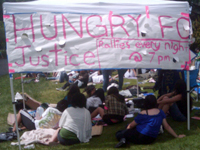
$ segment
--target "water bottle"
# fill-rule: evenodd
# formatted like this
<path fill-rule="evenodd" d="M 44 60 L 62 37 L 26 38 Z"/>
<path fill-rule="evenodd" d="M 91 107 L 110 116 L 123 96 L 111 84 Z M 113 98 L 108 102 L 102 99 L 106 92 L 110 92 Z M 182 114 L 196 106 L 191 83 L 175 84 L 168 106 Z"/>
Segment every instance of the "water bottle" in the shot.
<path fill-rule="evenodd" d="M 41 106 L 37 108 L 36 113 L 36 120 L 40 120 L 44 111 L 44 110 Z"/>
<path fill-rule="evenodd" d="M 37 76 L 37 80 L 41 79 L 40 78 L 40 74 L 38 72 Z"/>
<path fill-rule="evenodd" d="M 35 149 L 35 145 L 33 144 L 29 145 L 24 146 L 24 149 Z"/>
<path fill-rule="evenodd" d="M 131 100 L 129 100 L 128 103 L 130 104 L 129 113 L 132 113 L 134 109 L 134 102 Z"/>

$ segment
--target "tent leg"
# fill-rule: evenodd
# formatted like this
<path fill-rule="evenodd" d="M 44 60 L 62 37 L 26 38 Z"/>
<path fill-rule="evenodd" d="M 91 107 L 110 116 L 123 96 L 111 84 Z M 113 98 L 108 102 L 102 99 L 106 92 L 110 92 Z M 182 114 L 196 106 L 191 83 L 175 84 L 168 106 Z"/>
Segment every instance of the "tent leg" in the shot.
<path fill-rule="evenodd" d="M 27 109 L 25 107 L 25 105 L 24 92 L 23 77 L 23 74 L 21 72 L 21 80 L 22 88 L 23 100 L 23 109 Z"/>
<path fill-rule="evenodd" d="M 139 89 L 138 81 L 138 77 L 137 78 L 137 97 L 139 97 L 139 90 L 138 87 Z M 136 71 L 137 77 L 138 75 L 138 69 L 136 69 Z"/>
<path fill-rule="evenodd" d="M 189 94 L 190 88 L 190 79 L 189 81 L 190 77 L 189 71 L 187 71 L 187 129 L 190 130 L 190 92 Z"/>
<path fill-rule="evenodd" d="M 17 131 L 16 129 L 17 133 L 17 136 L 19 148 L 19 150 L 21 150 L 20 140 L 18 126 L 16 112 L 15 102 L 14 97 L 13 81 L 13 74 L 10 74 L 10 85 L 11 91 L 12 101 L 13 107 L 15 118 L 15 123 L 16 127 Z"/>

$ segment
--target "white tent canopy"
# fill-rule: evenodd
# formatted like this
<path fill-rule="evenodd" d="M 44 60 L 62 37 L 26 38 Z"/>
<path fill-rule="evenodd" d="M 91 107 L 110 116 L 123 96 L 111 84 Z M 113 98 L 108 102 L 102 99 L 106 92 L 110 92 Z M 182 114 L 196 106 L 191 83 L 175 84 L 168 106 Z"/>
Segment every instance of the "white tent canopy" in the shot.
<path fill-rule="evenodd" d="M 191 60 L 195 55 L 189 51 L 191 28 L 189 17 L 189 6 L 188 2 L 167 1 L 153 0 L 115 0 L 111 1 L 105 0 L 85 0 L 84 2 L 81 0 L 61 0 L 57 1 L 53 0 L 39 0 L 38 1 L 11 3 L 7 2 L 3 3 L 3 16 L 5 25 L 7 48 L 8 61 L 11 85 L 12 98 L 14 102 L 14 95 L 12 79 L 12 73 L 27 72 L 50 72 L 66 70 L 66 71 L 83 69 L 138 68 L 183 69 L 188 69 Z M 189 71 L 187 85 L 189 85 Z M 189 113 L 189 105 L 188 107 L 188 115 Z"/>
<path fill-rule="evenodd" d="M 24 2 L 14 3 L 4 3 L 3 7 L 5 8 L 4 10 L 4 14 L 28 13 L 39 12 L 57 12 L 64 13 L 62 12 L 79 13 L 95 13 L 102 14 L 110 12 L 108 11 L 112 11 L 115 13 L 145 13 L 145 11 L 144 6 L 148 6 L 151 7 L 151 13 L 154 14 L 158 14 L 159 10 L 162 14 L 166 14 L 168 15 L 173 14 L 177 12 L 182 12 L 184 9 L 184 12 L 189 13 L 189 6 L 187 2 L 168 1 L 156 0 L 139 0 L 141 1 L 135 0 L 122 0 L 124 1 L 118 0 L 100 0 L 102 1 L 96 0 L 72 0 L 74 1 L 66 0 L 61 0 L 57 1 L 51 0 L 39 0 L 37 1 Z"/>
<path fill-rule="evenodd" d="M 190 62 L 194 54 L 190 52 L 188 44 L 190 31 L 189 10 L 189 6 L 187 2 L 160 1 L 145 1 L 127 0 L 122 2 L 118 1 L 84 1 L 84 4 L 80 1 L 51 1 L 42 0 L 38 1 L 15 3 L 4 3 L 3 6 L 6 35 L 8 60 L 9 60 L 9 73 L 32 71 L 39 71 L 50 72 L 54 71 L 88 69 L 133 68 L 151 68 L 174 69 L 184 69 L 186 62 Z"/>

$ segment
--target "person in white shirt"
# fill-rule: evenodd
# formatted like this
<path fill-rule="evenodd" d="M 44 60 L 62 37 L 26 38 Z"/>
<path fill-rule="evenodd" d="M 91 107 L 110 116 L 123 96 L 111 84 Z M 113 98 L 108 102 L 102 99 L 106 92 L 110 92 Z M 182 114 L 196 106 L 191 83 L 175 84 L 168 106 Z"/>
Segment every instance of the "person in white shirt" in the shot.
<path fill-rule="evenodd" d="M 95 86 L 94 85 L 90 85 L 88 86 L 87 86 L 85 90 L 87 94 L 88 98 L 87 97 L 86 107 L 90 112 L 91 113 L 98 107 L 103 104 L 103 103 L 105 100 L 104 92 L 102 88 L 100 88 L 96 90 Z"/>
<path fill-rule="evenodd" d="M 124 76 L 125 78 L 136 77 L 137 75 L 135 69 L 129 69 L 125 72 Z"/>
<path fill-rule="evenodd" d="M 67 108 L 63 113 L 60 120 L 59 125 L 60 128 L 56 130 L 55 134 L 52 137 L 49 141 L 46 141 L 48 145 L 50 143 L 59 141 L 62 145 L 70 145 L 77 144 L 82 142 L 84 143 L 89 141 L 91 137 L 91 133 L 92 129 L 91 119 L 90 112 L 85 108 L 86 106 L 86 99 L 84 95 L 80 93 L 78 93 L 72 97 L 72 107 Z"/>

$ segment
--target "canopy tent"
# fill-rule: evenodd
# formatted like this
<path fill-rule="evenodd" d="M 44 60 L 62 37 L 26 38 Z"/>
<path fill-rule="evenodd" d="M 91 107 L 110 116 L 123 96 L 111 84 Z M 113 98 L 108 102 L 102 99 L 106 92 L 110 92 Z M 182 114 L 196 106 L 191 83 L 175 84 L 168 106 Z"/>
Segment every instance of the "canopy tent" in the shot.
<path fill-rule="evenodd" d="M 188 70 L 191 60 L 195 55 L 189 50 L 190 36 L 192 32 L 189 17 L 189 6 L 188 2 L 165 1 L 155 0 L 126 0 L 122 1 L 118 0 L 112 1 L 103 0 L 99 1 L 95 0 L 91 1 L 87 0 L 83 2 L 80 0 L 68 1 L 70 0 L 59 0 L 59 4 L 56 0 L 41 0 L 37 1 L 12 3 L 3 3 L 3 16 L 5 25 L 7 48 L 8 61 L 11 85 L 12 98 L 14 103 L 14 92 L 12 86 L 12 73 L 31 72 L 45 72 L 64 71 L 86 69 L 104 69 L 139 68 L 181 69 Z M 189 126 L 190 119 L 188 116 L 188 130 Z M 189 71 L 187 80 L 189 83 Z"/>

